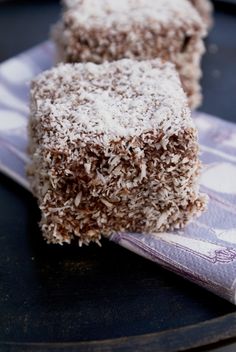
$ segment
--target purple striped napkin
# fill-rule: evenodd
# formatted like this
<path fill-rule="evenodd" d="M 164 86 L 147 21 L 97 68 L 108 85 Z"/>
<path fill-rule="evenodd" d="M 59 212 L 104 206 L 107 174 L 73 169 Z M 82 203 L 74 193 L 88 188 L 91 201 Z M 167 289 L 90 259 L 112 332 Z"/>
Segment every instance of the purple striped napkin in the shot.
<path fill-rule="evenodd" d="M 228 123 L 217 118 L 201 113 L 195 113 L 194 117 L 199 133 L 204 168 L 201 180 L 201 187 L 203 192 L 207 193 L 210 199 L 208 209 L 201 217 L 194 221 L 182 231 L 178 231 L 170 233 L 147 234 L 119 233 L 112 236 L 111 240 L 130 250 L 155 262 L 204 287 L 218 295 L 236 304 L 236 125 Z M 30 189 L 25 174 L 25 165 L 28 159 L 26 154 L 27 136 L 26 130 L 28 114 L 28 97 L 30 80 L 37 74 L 53 65 L 54 47 L 49 41 L 0 65 L 0 171 L 6 174 L 27 189 Z"/>

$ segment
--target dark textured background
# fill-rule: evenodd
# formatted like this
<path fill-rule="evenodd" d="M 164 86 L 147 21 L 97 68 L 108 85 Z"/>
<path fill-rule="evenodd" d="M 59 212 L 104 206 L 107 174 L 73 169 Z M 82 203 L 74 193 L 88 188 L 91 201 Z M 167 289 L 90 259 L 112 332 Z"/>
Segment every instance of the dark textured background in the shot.
<path fill-rule="evenodd" d="M 36 203 L 32 196 L 12 181 L 0 174 L 0 242 L 1 248 L 0 263 L 0 351 L 26 351 L 26 346 L 15 345 L 11 347 L 1 342 L 53 342 L 84 341 L 167 331 L 174 329 L 171 333 L 171 341 L 164 341 L 161 349 L 159 344 L 160 334 L 156 338 L 155 350 L 162 350 L 171 344 L 171 352 L 181 344 L 184 349 L 193 346 L 194 338 L 200 340 L 199 324 L 214 318 L 221 319 L 226 315 L 217 332 L 215 325 L 207 325 L 204 333 L 210 338 L 216 334 L 222 339 L 228 337 L 222 330 L 233 332 L 236 339 L 236 318 L 228 320 L 227 313 L 235 314 L 236 310 L 234 306 L 206 291 L 168 272 L 154 264 L 106 241 L 102 249 L 93 246 L 81 249 L 76 246 L 49 246 L 44 243 L 37 226 L 39 215 Z M 208 49 L 203 61 L 203 85 L 204 101 L 202 110 L 236 122 L 236 14 L 234 6 L 226 7 L 218 2 L 214 27 L 210 34 L 206 44 Z M 58 19 L 60 8 L 57 1 L 15 1 L 0 3 L 0 62 L 47 39 L 50 25 Z M 236 351 L 236 342 L 233 338 L 216 345 L 205 347 L 204 351 L 227 352 Z M 28 346 L 28 350 L 52 351 L 53 345 L 41 347 L 37 346 Z M 132 344 L 128 339 L 121 351 L 132 350 Z M 180 329 L 193 324 L 193 335 Z M 147 350 L 144 343 L 143 351 Z M 202 348 L 194 351 L 203 351 Z"/>

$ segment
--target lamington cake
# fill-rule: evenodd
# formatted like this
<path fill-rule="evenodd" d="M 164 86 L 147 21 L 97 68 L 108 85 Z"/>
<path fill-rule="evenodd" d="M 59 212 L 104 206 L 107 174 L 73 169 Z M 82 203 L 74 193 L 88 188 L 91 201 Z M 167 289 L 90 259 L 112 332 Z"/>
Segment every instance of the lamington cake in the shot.
<path fill-rule="evenodd" d="M 71 62 L 89 62 L 99 63 L 127 58 L 142 60 L 160 58 L 164 60 L 173 62 L 179 72 L 184 89 L 187 94 L 189 103 L 192 108 L 198 107 L 201 99 L 199 80 L 201 75 L 200 62 L 204 49 L 203 38 L 206 33 L 206 26 L 196 10 L 188 0 L 85 0 L 64 0 L 64 8 L 61 21 L 53 28 L 53 37 L 57 45 L 58 61 Z"/>
<path fill-rule="evenodd" d="M 198 183 L 200 166 L 198 154 L 197 132 L 192 120 L 186 97 L 174 66 L 170 63 L 164 63 L 158 59 L 147 61 L 139 61 L 125 59 L 99 65 L 92 63 L 62 64 L 41 74 L 33 81 L 31 91 L 31 112 L 29 128 L 31 164 L 28 169 L 28 173 L 33 192 L 36 196 L 42 213 L 41 227 L 46 240 L 53 243 L 69 243 L 76 237 L 80 245 L 100 241 L 101 235 L 108 236 L 115 232 L 124 231 L 148 233 L 183 227 L 195 215 L 199 215 L 205 207 L 205 196 L 199 193 Z"/>

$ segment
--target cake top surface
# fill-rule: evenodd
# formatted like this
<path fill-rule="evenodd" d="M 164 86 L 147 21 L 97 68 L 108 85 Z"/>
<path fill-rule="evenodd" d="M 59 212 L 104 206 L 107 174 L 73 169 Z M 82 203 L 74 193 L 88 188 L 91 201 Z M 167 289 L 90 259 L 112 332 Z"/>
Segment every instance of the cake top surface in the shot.
<path fill-rule="evenodd" d="M 83 26 L 94 27 L 101 25 L 105 27 L 113 27 L 117 24 L 129 25 L 132 23 L 139 23 L 144 24 L 147 20 L 150 25 L 158 25 L 169 24 L 178 26 L 195 23 L 202 28 L 202 22 L 200 16 L 190 3 L 188 0 L 64 0 L 65 9 L 69 12 L 70 16 Z"/>
<path fill-rule="evenodd" d="M 63 64 L 41 74 L 33 81 L 31 92 L 32 102 L 32 118 L 39 118 L 44 129 L 54 131 L 57 136 L 57 143 L 63 147 L 63 143 L 81 138 L 88 141 L 96 139 L 98 143 L 103 143 L 123 137 L 140 135 L 144 133 L 156 130 L 163 130 L 165 134 L 172 134 L 187 126 L 192 126 L 192 122 L 186 96 L 181 86 L 178 74 L 171 63 L 164 63 L 158 59 L 147 61 L 137 61 L 125 59 L 99 65 L 91 63 Z"/>

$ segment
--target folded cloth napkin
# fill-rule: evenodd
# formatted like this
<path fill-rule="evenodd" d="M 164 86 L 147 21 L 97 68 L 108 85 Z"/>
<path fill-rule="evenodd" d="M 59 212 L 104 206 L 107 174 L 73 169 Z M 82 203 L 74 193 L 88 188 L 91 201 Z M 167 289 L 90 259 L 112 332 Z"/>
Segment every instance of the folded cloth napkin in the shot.
<path fill-rule="evenodd" d="M 194 118 L 199 131 L 199 136 L 204 167 L 201 182 L 202 191 L 208 194 L 209 198 L 208 210 L 201 217 L 194 221 L 183 230 L 169 233 L 146 234 L 126 233 L 118 233 L 111 236 L 111 240 L 128 249 L 155 262 L 176 273 L 204 287 L 218 295 L 236 304 L 236 153 L 236 125 L 232 124 L 202 113 L 195 113 Z M 37 74 L 53 65 L 54 49 L 50 42 L 46 42 L 0 65 L 0 171 L 6 174 L 27 189 L 30 189 L 25 174 L 25 164 L 28 160 L 26 152 L 27 138 L 26 130 L 28 114 L 28 97 L 30 80 Z"/>

